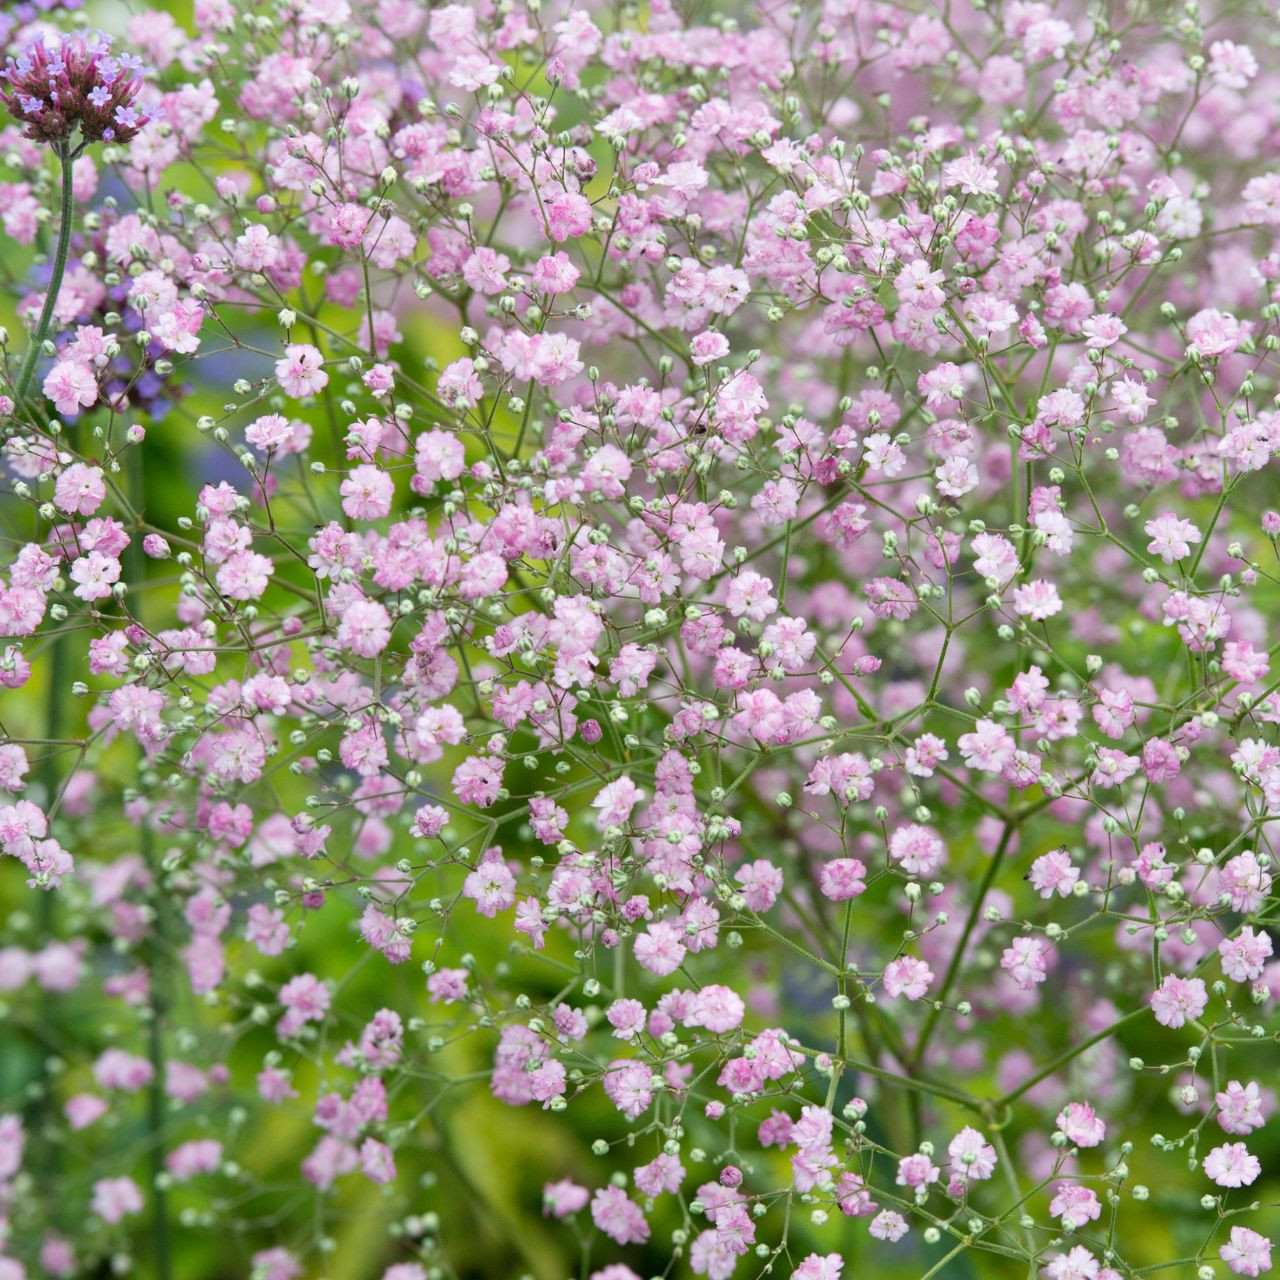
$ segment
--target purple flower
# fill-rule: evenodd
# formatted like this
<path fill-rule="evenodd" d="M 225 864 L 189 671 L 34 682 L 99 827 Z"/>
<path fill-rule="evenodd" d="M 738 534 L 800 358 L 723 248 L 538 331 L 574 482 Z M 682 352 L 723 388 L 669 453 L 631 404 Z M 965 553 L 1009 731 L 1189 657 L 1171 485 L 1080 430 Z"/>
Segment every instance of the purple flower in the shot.
<path fill-rule="evenodd" d="M 137 103 L 146 69 L 137 57 L 124 54 L 118 61 L 109 54 L 110 39 L 98 31 L 58 36 L 56 45 L 37 40 L 8 61 L 0 77 L 8 86 L 0 88 L 0 99 L 24 126 L 23 135 L 33 140 L 67 145 L 79 133 L 80 146 L 97 141 L 129 142 L 156 116 L 150 105 Z"/>

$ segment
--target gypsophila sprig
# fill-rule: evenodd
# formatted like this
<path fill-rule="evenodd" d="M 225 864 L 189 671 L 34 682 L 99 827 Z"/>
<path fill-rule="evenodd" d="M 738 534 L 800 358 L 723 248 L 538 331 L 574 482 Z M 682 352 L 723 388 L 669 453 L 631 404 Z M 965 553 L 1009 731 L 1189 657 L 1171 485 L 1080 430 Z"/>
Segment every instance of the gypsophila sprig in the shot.
<path fill-rule="evenodd" d="M 1280 815 L 1280 502 L 1280 57 L 1263 4 L 668 4 L 197 0 L 193 11 L 94 11 L 111 36 L 44 0 L 5 14 L 0 204 L 12 325 L 0 333 L 0 1004 L 0 1280 L 134 1274 L 164 1280 L 665 1280 L 1256 1277 L 1269 1273 L 1280 1211 L 1275 843 Z"/>

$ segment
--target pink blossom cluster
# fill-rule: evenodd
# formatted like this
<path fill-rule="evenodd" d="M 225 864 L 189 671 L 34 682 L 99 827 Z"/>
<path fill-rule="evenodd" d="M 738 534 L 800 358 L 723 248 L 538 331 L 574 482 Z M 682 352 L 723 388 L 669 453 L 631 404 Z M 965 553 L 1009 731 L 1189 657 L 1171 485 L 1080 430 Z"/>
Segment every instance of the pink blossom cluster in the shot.
<path fill-rule="evenodd" d="M 1280 71 L 1267 6 L 821 0 L 799 5 L 399 0 L 196 0 L 190 28 L 159 10 L 126 17 L 117 54 L 52 5 L 23 6 L 9 33 L 0 211 L 17 325 L 0 336 L 0 999 L 0 1280 L 118 1274 L 405 1280 L 575 1272 L 584 1279 L 982 1275 L 1078 1280 L 1266 1274 L 1279 1221 L 1275 825 L 1280 822 L 1280 552 Z M 512 1225 L 512 1203 L 532 1195 L 536 1232 Z"/>

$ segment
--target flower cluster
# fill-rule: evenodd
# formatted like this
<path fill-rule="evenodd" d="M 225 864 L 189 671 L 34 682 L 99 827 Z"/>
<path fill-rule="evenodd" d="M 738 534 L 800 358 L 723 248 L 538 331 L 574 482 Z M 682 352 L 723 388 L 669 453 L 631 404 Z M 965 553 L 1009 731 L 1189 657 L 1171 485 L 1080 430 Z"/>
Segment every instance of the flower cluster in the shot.
<path fill-rule="evenodd" d="M 131 142 L 158 114 L 155 105 L 139 100 L 146 68 L 133 54 L 111 55 L 111 39 L 99 32 L 78 33 L 51 41 L 37 39 L 7 61 L 1 77 L 0 100 L 24 125 L 23 136 L 39 142 L 66 144 L 78 133 L 83 142 Z"/>
<path fill-rule="evenodd" d="M 6 68 L 0 211 L 17 325 L 0 336 L 0 1002 L 0 1280 L 137 1272 L 168 1280 L 745 1277 L 1094 1280 L 1266 1274 L 1280 1217 L 1276 844 L 1280 819 L 1280 503 L 1280 73 L 1263 6 L 820 0 L 799 6 L 386 0 L 196 0 L 191 29 L 158 10 L 128 18 L 120 52 L 44 5 Z"/>

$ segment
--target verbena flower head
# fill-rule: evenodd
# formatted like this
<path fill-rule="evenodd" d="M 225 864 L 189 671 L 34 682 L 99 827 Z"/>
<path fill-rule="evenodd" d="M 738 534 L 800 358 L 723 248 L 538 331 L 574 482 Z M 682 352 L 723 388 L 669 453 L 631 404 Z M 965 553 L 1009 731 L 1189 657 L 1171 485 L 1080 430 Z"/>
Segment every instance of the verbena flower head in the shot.
<path fill-rule="evenodd" d="M 67 144 L 78 132 L 83 141 L 128 143 L 159 114 L 156 106 L 139 100 L 146 68 L 140 59 L 130 54 L 111 55 L 109 36 L 93 31 L 34 41 L 15 56 L 8 59 L 2 75 L 7 85 L 0 89 L 0 99 L 23 125 L 23 136 L 36 141 Z"/>

